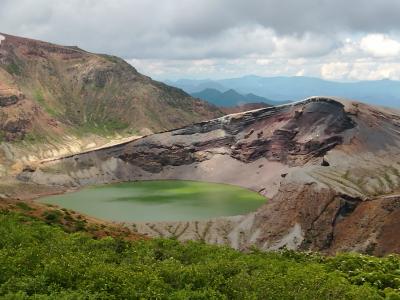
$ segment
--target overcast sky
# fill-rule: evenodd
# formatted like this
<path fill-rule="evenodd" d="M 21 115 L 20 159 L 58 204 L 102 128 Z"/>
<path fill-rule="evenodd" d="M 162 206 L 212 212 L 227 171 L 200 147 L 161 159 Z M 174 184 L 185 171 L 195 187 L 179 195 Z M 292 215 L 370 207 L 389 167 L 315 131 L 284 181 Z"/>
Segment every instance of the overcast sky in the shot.
<path fill-rule="evenodd" d="M 387 78 L 400 80 L 400 0 L 67 0 L 0 0 L 0 32 L 34 38 L 69 45 L 76 45 L 90 51 L 118 55 L 130 62 L 141 72 L 158 79 L 195 78 L 225 78 L 253 74 L 266 76 L 287 75 L 304 75 L 336 80 L 382 79 Z"/>

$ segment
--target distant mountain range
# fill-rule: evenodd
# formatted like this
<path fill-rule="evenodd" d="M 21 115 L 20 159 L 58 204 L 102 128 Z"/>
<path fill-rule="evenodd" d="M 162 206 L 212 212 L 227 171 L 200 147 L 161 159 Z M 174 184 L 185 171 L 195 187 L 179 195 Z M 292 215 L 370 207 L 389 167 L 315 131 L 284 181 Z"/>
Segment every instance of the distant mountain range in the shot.
<path fill-rule="evenodd" d="M 286 102 L 300 100 L 308 97 L 317 95 L 342 97 L 361 101 L 372 104 L 385 106 L 400 107 L 400 81 L 386 80 L 369 81 L 347 82 L 341 82 L 329 81 L 317 78 L 297 76 L 295 77 L 263 77 L 251 75 L 238 78 L 234 78 L 218 80 L 198 80 L 182 79 L 175 81 L 167 81 L 168 84 L 182 89 L 190 94 L 194 94 L 202 91 L 205 89 L 214 89 L 223 92 L 233 89 L 244 96 L 250 93 L 276 101 L 282 101 Z"/>
<path fill-rule="evenodd" d="M 192 96 L 209 102 L 220 107 L 229 107 L 238 106 L 251 103 L 264 103 L 272 105 L 282 104 L 284 102 L 278 102 L 270 100 L 264 97 L 258 96 L 254 94 L 250 93 L 243 95 L 239 93 L 233 89 L 230 89 L 224 92 L 218 90 L 213 88 L 207 88 L 199 92 L 191 93 Z"/>

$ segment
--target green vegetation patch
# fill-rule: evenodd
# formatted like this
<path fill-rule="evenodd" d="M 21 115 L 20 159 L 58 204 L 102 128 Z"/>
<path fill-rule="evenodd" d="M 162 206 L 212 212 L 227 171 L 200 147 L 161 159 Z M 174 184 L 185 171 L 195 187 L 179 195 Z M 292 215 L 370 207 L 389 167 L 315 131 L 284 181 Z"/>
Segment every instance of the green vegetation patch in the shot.
<path fill-rule="evenodd" d="M 115 64 L 121 63 L 121 59 L 116 56 L 109 55 L 103 54 L 101 55 L 100 56 L 113 63 L 117 63 Z"/>
<path fill-rule="evenodd" d="M 39 89 L 38 89 L 34 91 L 34 95 L 33 96 L 34 98 L 49 115 L 53 117 L 56 117 L 58 114 L 54 109 L 49 106 L 45 99 L 43 92 Z"/>
<path fill-rule="evenodd" d="M 35 100 L 39 103 L 43 105 L 45 104 L 45 99 L 42 91 L 40 90 L 35 90 L 34 95 Z"/>
<path fill-rule="evenodd" d="M 249 253 L 242 253 L 228 248 L 213 246 L 195 242 L 180 243 L 174 240 L 145 240 L 132 242 L 108 237 L 100 240 L 96 240 L 83 233 L 65 233 L 59 228 L 18 214 L 2 211 L 0 215 L 0 295 L 1 299 L 280 299 L 400 299 L 400 256 L 380 258 L 354 254 L 345 254 L 334 257 L 325 257 L 315 254 L 288 251 L 264 253 L 255 250 Z"/>
<path fill-rule="evenodd" d="M 0 129 L 0 142 L 1 144 L 4 140 L 5 142 L 5 138 L 6 136 L 5 131 Z"/>
<path fill-rule="evenodd" d="M 30 211 L 34 209 L 27 204 L 28 203 L 23 202 L 19 202 L 15 205 L 19 208 L 25 211 Z"/>
<path fill-rule="evenodd" d="M 106 130 L 110 131 L 126 129 L 126 128 L 130 125 L 125 122 L 124 122 L 114 119 L 110 120 L 106 120 L 102 125 Z"/>
<path fill-rule="evenodd" d="M 46 222 L 50 223 L 54 223 L 58 224 L 60 221 L 62 217 L 62 213 L 60 211 L 54 210 L 48 210 L 43 213 L 43 216 L 46 221 Z"/>
<path fill-rule="evenodd" d="M 47 140 L 45 136 L 44 135 L 31 131 L 33 132 L 30 132 L 26 133 L 23 140 L 27 142 L 34 143 L 38 143 L 45 142 Z"/>
<path fill-rule="evenodd" d="M 96 134 L 102 136 L 107 136 L 115 134 L 116 132 L 121 133 L 122 133 L 128 129 L 129 125 L 128 123 L 114 119 L 108 119 L 110 120 L 105 120 L 98 123 L 94 122 L 88 122 L 78 127 L 77 131 L 78 135 L 83 135 L 81 134 L 89 133 Z"/>
<path fill-rule="evenodd" d="M 6 71 L 9 73 L 13 75 L 21 75 L 22 71 L 20 66 L 16 63 L 14 62 L 12 62 L 6 65 Z"/>

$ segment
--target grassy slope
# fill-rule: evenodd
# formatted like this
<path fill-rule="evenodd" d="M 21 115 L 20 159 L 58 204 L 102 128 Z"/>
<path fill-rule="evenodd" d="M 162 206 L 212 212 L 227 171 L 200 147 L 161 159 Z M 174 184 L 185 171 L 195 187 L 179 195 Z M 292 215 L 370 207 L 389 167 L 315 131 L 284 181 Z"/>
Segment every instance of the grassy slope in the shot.
<path fill-rule="evenodd" d="M 245 254 L 230 249 L 191 242 L 183 244 L 173 240 L 150 240 L 128 241 L 118 238 L 95 239 L 83 233 L 65 233 L 60 227 L 48 225 L 25 215 L 4 211 L 0 213 L 0 294 L 3 299 L 25 299 L 31 297 L 35 299 L 209 299 L 384 299 L 399 299 L 400 276 L 399 272 L 400 258 L 396 256 L 381 258 L 349 254 L 328 258 L 322 257 L 316 254 L 307 254 L 285 251 L 278 253 L 266 253 L 254 252 Z"/>

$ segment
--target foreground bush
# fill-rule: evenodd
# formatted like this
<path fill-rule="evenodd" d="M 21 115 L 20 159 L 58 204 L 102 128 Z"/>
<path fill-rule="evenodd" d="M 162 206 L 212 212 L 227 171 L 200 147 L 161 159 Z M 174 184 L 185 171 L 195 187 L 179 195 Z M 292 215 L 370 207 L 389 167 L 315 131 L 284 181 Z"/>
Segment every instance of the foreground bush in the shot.
<path fill-rule="evenodd" d="M 212 246 L 194 242 L 182 243 L 172 240 L 158 240 L 130 242 L 109 238 L 95 240 L 80 233 L 69 234 L 56 227 L 17 214 L 4 212 L 0 214 L 0 298 L 7 299 L 265 299 L 400 299 L 400 257 L 377 258 L 353 254 L 340 255 L 332 258 L 326 258 L 316 254 L 308 254 L 286 251 L 279 253 L 262 253 L 257 251 L 247 254 L 241 253 L 228 248 Z"/>

